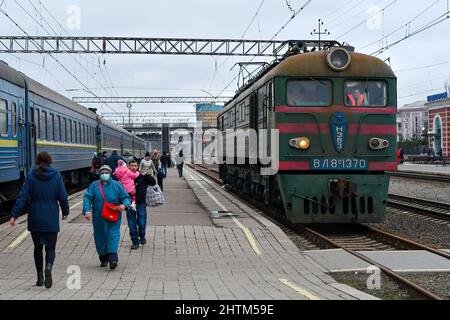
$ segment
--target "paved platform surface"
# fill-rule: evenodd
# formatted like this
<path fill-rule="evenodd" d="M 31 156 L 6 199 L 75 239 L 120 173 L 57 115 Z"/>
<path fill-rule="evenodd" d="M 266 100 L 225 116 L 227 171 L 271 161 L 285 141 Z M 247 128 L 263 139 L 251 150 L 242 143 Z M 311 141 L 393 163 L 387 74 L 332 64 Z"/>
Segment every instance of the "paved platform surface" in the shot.
<path fill-rule="evenodd" d="M 404 163 L 403 165 L 399 165 L 398 168 L 399 171 L 426 173 L 429 174 L 439 174 L 450 175 L 450 164 L 444 167 L 445 166 L 439 165 L 431 165 L 421 164 L 423 165 L 418 164 Z"/>
<path fill-rule="evenodd" d="M 374 261 L 383 265 L 397 272 L 450 272 L 450 261 L 445 258 L 426 251 L 419 251 L 411 250 L 409 251 L 361 251 L 360 253 Z M 370 265 L 366 262 L 356 257 L 341 249 L 332 249 L 330 250 L 317 250 L 305 252 L 305 254 L 322 266 L 329 272 L 339 272 L 362 271 L 366 271 Z"/>
<path fill-rule="evenodd" d="M 0 299 L 213 299 L 312 299 L 374 299 L 373 297 L 344 285 L 336 283 L 313 259 L 301 252 L 280 229 L 232 196 L 188 169 L 185 176 L 186 180 L 175 178 L 175 170 L 171 169 L 165 187 L 168 199 L 175 203 L 153 210 L 149 208 L 148 244 L 132 251 L 127 226 L 122 225 L 118 268 L 112 272 L 107 268 L 100 268 L 97 254 L 95 250 L 91 225 L 78 220 L 77 215 L 81 210 L 82 193 L 71 197 L 72 221 L 62 223 L 57 246 L 57 256 L 53 272 L 54 284 L 51 289 L 34 287 L 35 276 L 32 241 L 26 231 L 26 217 L 19 218 L 19 226 L 12 228 L 6 224 L 0 225 Z M 70 289 L 67 284 L 74 284 L 72 273 L 77 267 L 80 272 L 81 288 Z M 216 210 L 231 212 L 239 217 L 214 217 L 210 212 Z M 195 197 L 188 196 L 187 185 L 192 189 Z"/>
<path fill-rule="evenodd" d="M 166 203 L 164 206 L 153 208 L 147 208 L 148 217 L 147 221 L 148 225 L 159 226 L 168 226 L 183 225 L 187 224 L 192 225 L 207 225 L 211 226 L 212 222 L 208 214 L 201 205 L 193 192 L 185 180 L 178 177 L 173 170 L 164 181 L 164 195 Z M 83 216 L 79 216 L 72 222 L 79 223 L 90 223 L 83 218 Z M 123 215 L 122 224 L 127 225 L 126 215 Z"/>

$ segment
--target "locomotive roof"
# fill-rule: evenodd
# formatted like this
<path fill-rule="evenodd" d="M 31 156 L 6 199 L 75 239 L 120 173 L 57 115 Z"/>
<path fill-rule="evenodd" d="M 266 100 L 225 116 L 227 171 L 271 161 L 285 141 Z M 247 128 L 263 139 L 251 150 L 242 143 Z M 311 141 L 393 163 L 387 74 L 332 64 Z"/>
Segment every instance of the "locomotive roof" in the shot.
<path fill-rule="evenodd" d="M 227 112 L 234 104 L 239 96 L 245 97 L 265 83 L 270 79 L 276 77 L 318 77 L 369 78 L 395 78 L 395 74 L 387 64 L 378 58 L 360 53 L 350 52 L 351 62 L 349 66 L 346 70 L 339 72 L 332 70 L 327 63 L 327 56 L 330 51 L 318 51 L 294 55 L 287 58 L 279 63 L 263 74 L 261 78 L 243 88 L 234 98 L 226 104 L 224 109 L 221 114 Z"/>

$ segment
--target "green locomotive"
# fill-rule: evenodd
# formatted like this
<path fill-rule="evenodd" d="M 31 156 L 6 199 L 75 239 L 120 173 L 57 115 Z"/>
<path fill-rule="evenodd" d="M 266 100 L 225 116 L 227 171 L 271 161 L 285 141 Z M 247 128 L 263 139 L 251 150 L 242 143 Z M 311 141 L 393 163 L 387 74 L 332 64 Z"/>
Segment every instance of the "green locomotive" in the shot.
<path fill-rule="evenodd" d="M 331 46 L 324 50 L 294 54 L 273 65 L 237 93 L 233 100 L 228 103 L 218 117 L 218 127 L 224 136 L 231 130 L 244 129 L 277 129 L 279 136 L 276 150 L 278 173 L 268 176 L 261 175 L 261 163 L 252 163 L 248 157 L 243 163 L 223 157 L 219 168 L 222 180 L 234 188 L 282 212 L 292 223 L 376 223 L 384 220 L 388 195 L 389 177 L 385 172 L 397 170 L 396 153 L 396 123 L 397 83 L 395 75 L 389 66 L 378 58 L 354 52 L 351 47 Z M 258 144 L 268 142 L 261 140 Z"/>

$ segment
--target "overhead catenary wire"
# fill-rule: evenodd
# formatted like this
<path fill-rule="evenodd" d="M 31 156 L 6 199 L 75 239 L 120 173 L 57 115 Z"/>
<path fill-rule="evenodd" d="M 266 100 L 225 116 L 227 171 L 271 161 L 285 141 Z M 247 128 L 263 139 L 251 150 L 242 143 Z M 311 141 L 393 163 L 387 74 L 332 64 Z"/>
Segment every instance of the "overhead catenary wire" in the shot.
<path fill-rule="evenodd" d="M 337 37 L 336 36 L 336 40 L 340 39 L 341 38 L 355 30 L 359 27 L 367 22 L 367 20 L 365 19 L 359 23 Z M 392 6 L 400 0 L 393 0 L 387 5 L 381 9 L 376 13 L 374 14 L 378 14 L 382 13 L 390 7 Z M 381 2 L 380 0 L 378 3 Z"/>
<path fill-rule="evenodd" d="M 281 27 L 270 39 L 271 40 L 275 39 L 298 15 L 299 14 L 314 0 L 307 0 L 293 15 L 293 16 L 288 19 Z M 239 74 L 232 79 L 219 94 L 218 96 L 221 96 L 223 92 L 229 88 L 235 81 L 239 76 Z M 254 56 L 249 62 L 252 62 L 255 58 Z"/>
<path fill-rule="evenodd" d="M 430 22 L 413 32 L 406 35 L 403 38 L 383 47 L 378 50 L 370 54 L 373 55 L 377 56 L 383 53 L 389 49 L 408 39 L 429 29 L 449 19 L 450 17 L 449 15 L 450 11 L 449 11 L 434 19 Z"/>
<path fill-rule="evenodd" d="M 242 34 L 240 38 L 241 41 L 245 36 L 253 23 L 257 17 L 265 2 L 265 0 L 262 0 L 257 9 L 249 24 L 248 24 L 246 28 Z M 226 57 L 224 61 L 218 66 L 217 65 L 217 59 L 215 59 L 215 66 L 214 71 L 210 85 L 209 90 L 209 92 L 211 88 L 217 73 L 226 63 L 227 62 L 229 61 L 230 57 Z"/>
<path fill-rule="evenodd" d="M 440 0 L 436 0 L 436 1 L 420 12 L 420 13 L 410 20 L 394 30 L 388 34 L 377 40 L 368 44 L 359 47 L 359 50 L 362 50 L 368 47 L 370 47 L 374 45 L 379 43 L 383 43 L 383 41 L 388 39 L 391 36 L 396 33 L 405 28 L 407 30 L 408 30 L 413 22 L 432 8 L 437 4 L 441 1 Z"/>
<path fill-rule="evenodd" d="M 29 0 L 28 1 L 34 9 L 37 14 L 40 15 L 41 19 L 49 26 L 52 32 L 56 35 L 58 35 L 58 33 L 51 25 L 38 9 L 36 7 L 32 2 L 33 1 Z M 40 0 L 39 1 L 39 3 L 44 9 L 63 31 L 65 33 L 69 36 L 69 34 L 65 29 L 58 21 L 54 16 Z M 101 68 L 101 67 L 100 63 L 96 64 L 91 62 L 87 59 L 78 54 L 77 56 L 82 60 L 89 64 L 91 64 L 94 66 L 98 67 L 101 72 L 103 77 L 107 83 L 107 79 Z M 82 65 L 76 58 L 77 57 L 72 57 L 78 65 L 80 65 L 83 70 L 98 84 L 100 83 L 95 78 L 87 69 L 87 68 Z M 48 30 L 43 27 L 42 23 L 41 22 L 41 26 L 50 36 L 51 34 Z M 23 7 L 18 4 L 17 0 L 14 0 L 24 11 L 28 13 Z M 106 89 L 103 90 L 106 92 Z M 115 93 L 118 94 L 118 92 Z M 35 19 L 34 20 L 37 22 Z"/>
<path fill-rule="evenodd" d="M 73 78 L 83 87 L 91 94 L 96 97 L 99 97 L 94 93 L 80 80 L 57 59 L 52 54 L 48 53 L 49 58 L 50 57 L 57 63 Z M 5 11 L 1 8 L 0 7 L 0 12 L 4 15 L 25 34 L 29 37 L 30 37 L 30 35 Z M 117 112 L 117 111 L 108 105 L 107 105 L 113 112 Z"/>
<path fill-rule="evenodd" d="M 365 8 L 350 16 L 349 17 L 345 17 L 348 14 L 348 13 L 352 13 L 352 10 L 349 10 L 336 18 L 328 21 L 326 21 L 330 28 L 334 28 L 341 25 L 353 20 L 354 19 L 359 17 L 367 12 L 367 7 L 365 7 Z M 366 0 L 362 1 L 361 1 L 352 8 L 353 10 L 360 6 L 364 5 Z M 372 5 L 375 6 L 386 0 L 378 0 L 377 2 Z M 331 23 L 337 20 L 339 22 Z M 342 17 L 346 18 L 339 20 Z"/>
<path fill-rule="evenodd" d="M 397 73 L 413 71 L 418 70 L 430 68 L 443 65 L 448 64 L 450 63 L 450 60 L 445 60 L 447 61 L 438 62 L 433 64 L 420 66 L 409 68 L 396 70 L 393 72 Z"/>

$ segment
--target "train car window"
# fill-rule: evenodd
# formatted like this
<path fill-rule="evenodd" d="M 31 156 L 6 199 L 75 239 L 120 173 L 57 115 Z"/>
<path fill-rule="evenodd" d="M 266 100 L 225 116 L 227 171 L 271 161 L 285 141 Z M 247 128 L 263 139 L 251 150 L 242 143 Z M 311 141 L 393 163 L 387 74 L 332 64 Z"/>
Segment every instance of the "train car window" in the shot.
<path fill-rule="evenodd" d="M 36 116 L 35 119 L 36 131 L 37 139 L 41 139 L 40 122 L 40 110 L 36 108 L 35 111 Z"/>
<path fill-rule="evenodd" d="M 267 86 L 268 94 L 268 106 L 269 108 L 273 108 L 274 104 L 274 98 L 272 82 L 269 82 Z"/>
<path fill-rule="evenodd" d="M 244 110 L 245 120 L 246 124 L 249 120 L 250 116 L 250 107 L 249 105 L 245 105 Z"/>
<path fill-rule="evenodd" d="M 81 123 L 78 123 L 78 143 L 81 144 L 82 144 L 82 128 Z"/>
<path fill-rule="evenodd" d="M 59 142 L 62 140 L 61 131 L 61 116 L 58 115 L 56 118 L 56 141 Z"/>
<path fill-rule="evenodd" d="M 61 135 L 62 133 L 61 140 L 63 142 L 67 142 L 67 119 L 65 118 L 63 118 L 62 123 L 62 131 Z"/>
<path fill-rule="evenodd" d="M 332 103 L 332 85 L 331 81 L 323 80 L 291 80 L 287 82 L 287 103 L 289 106 L 300 107 L 319 107 L 330 106 Z"/>
<path fill-rule="evenodd" d="M 345 105 L 352 107 L 383 107 L 387 106 L 387 86 L 386 82 L 382 81 L 345 81 Z"/>
<path fill-rule="evenodd" d="M 75 121 L 73 122 L 74 132 L 73 143 L 77 143 L 79 141 L 77 140 L 78 134 L 78 130 L 77 123 Z"/>
<path fill-rule="evenodd" d="M 49 133 L 50 131 L 49 141 L 55 141 L 55 131 L 56 131 L 54 115 L 53 113 L 50 113 L 49 122 Z"/>
<path fill-rule="evenodd" d="M 17 135 L 17 105 L 14 101 L 12 104 L 12 117 L 11 117 L 13 132 L 13 137 L 16 137 Z"/>
<path fill-rule="evenodd" d="M 42 136 L 41 134 L 42 140 L 48 140 L 48 133 L 47 129 L 48 127 L 47 116 L 47 112 L 46 111 L 42 111 L 41 120 L 41 124 Z"/>
<path fill-rule="evenodd" d="M 0 99 L 0 133 L 3 137 L 4 136 L 8 134 L 8 105 L 6 100 L 2 99 Z"/>
<path fill-rule="evenodd" d="M 264 98 L 265 92 L 264 87 L 258 90 L 258 108 L 257 112 L 258 116 L 258 119 L 261 119 L 263 116 L 264 110 L 264 106 L 263 101 L 264 103 Z"/>
<path fill-rule="evenodd" d="M 68 135 L 68 142 L 71 143 L 73 142 L 73 126 L 72 121 L 73 120 L 69 119 Z"/>

